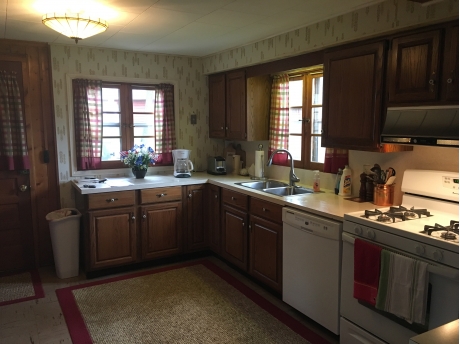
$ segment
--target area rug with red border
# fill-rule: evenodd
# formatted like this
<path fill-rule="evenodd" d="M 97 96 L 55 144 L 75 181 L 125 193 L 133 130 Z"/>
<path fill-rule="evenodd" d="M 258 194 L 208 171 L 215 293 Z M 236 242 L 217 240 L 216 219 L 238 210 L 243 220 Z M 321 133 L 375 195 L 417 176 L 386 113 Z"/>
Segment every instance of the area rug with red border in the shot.
<path fill-rule="evenodd" d="M 42 298 L 45 296 L 40 277 L 37 270 L 0 276 L 0 306 L 12 304 L 37 299 Z"/>
<path fill-rule="evenodd" d="M 72 339 L 74 344 L 98 343 L 263 343 L 328 343 L 328 341 L 292 317 L 224 270 L 207 260 L 202 260 L 173 266 L 90 282 L 55 290 Z"/>

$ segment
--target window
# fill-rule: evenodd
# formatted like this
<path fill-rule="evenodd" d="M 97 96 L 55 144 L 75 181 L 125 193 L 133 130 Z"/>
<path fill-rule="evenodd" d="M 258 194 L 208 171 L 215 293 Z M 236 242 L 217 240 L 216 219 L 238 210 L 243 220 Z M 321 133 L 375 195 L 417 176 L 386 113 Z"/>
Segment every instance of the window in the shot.
<path fill-rule="evenodd" d="M 323 80 L 322 69 L 318 69 L 289 76 L 289 150 L 293 156 L 295 167 L 314 170 L 317 169 L 322 170 L 325 156 L 325 148 L 321 147 L 322 109 L 322 94 Z"/>
<path fill-rule="evenodd" d="M 155 124 L 154 116 L 155 90 L 153 86 L 124 84 L 102 83 L 102 143 L 101 166 L 104 168 L 113 168 L 119 166 L 123 166 L 120 162 L 120 151 L 132 148 L 134 144 L 155 147 Z"/>
<path fill-rule="evenodd" d="M 154 149 L 157 161 L 155 165 L 172 166 L 172 150 L 176 148 L 174 98 L 174 85 L 165 83 L 153 84 L 146 84 L 88 79 L 70 79 L 73 90 L 73 102 L 75 159 L 72 164 L 72 173 L 79 171 L 90 170 L 125 168 L 124 164 L 120 161 L 120 151 L 125 151 L 130 149 L 135 145 L 143 144 Z"/>

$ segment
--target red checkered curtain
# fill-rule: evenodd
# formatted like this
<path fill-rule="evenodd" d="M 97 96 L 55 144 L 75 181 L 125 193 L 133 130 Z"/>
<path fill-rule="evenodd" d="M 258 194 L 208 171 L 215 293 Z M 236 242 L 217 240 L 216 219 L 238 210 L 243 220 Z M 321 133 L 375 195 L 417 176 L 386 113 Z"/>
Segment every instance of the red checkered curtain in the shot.
<path fill-rule="evenodd" d="M 268 152 L 269 156 L 277 149 L 288 149 L 289 131 L 289 76 L 285 74 L 275 76 L 272 83 L 271 94 L 270 117 L 269 142 Z M 277 153 L 273 158 L 272 163 L 279 165 L 284 165 L 288 166 L 288 155 L 285 153 Z"/>
<path fill-rule="evenodd" d="M 77 165 L 78 170 L 87 170 L 100 168 L 101 164 L 102 136 L 102 82 L 98 80 L 73 79 L 74 120 L 75 124 L 75 137 Z"/>
<path fill-rule="evenodd" d="M 156 165 L 170 165 L 173 163 L 172 150 L 176 148 L 175 124 L 174 107 L 174 86 L 170 84 L 158 84 L 155 89 L 155 154 L 157 157 Z"/>
<path fill-rule="evenodd" d="M 348 150 L 344 149 L 326 148 L 324 166 L 323 172 L 328 173 L 337 173 L 339 168 L 343 169 L 348 163 Z"/>
<path fill-rule="evenodd" d="M 0 128 L 1 132 L 0 143 L 0 170 L 21 170 L 30 168 L 23 115 L 22 102 L 21 93 L 18 84 L 16 75 L 5 72 L 0 72 Z"/>

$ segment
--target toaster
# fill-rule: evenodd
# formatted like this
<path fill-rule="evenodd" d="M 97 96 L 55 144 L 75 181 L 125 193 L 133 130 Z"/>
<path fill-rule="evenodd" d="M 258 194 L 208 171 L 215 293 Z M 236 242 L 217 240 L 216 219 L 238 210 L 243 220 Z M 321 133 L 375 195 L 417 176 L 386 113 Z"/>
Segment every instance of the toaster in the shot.
<path fill-rule="evenodd" d="M 217 157 L 208 157 L 207 172 L 207 173 L 215 175 L 225 175 L 226 173 L 226 162 L 224 158 L 220 156 L 215 156 Z"/>

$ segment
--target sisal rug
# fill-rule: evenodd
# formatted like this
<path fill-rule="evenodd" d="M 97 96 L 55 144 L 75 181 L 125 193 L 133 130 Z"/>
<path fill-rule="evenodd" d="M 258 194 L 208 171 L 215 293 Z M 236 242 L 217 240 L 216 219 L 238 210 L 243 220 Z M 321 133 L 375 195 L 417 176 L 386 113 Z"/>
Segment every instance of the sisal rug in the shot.
<path fill-rule="evenodd" d="M 327 343 L 326 340 L 278 308 L 238 280 L 209 261 L 203 261 L 188 263 L 152 271 L 142 272 L 55 290 L 72 339 L 73 344 L 94 343 L 103 344 L 121 343 L 210 343 Z"/>
<path fill-rule="evenodd" d="M 0 306 L 2 306 L 25 301 L 41 298 L 45 296 L 38 271 L 34 270 L 32 271 L 0 277 Z"/>

